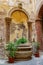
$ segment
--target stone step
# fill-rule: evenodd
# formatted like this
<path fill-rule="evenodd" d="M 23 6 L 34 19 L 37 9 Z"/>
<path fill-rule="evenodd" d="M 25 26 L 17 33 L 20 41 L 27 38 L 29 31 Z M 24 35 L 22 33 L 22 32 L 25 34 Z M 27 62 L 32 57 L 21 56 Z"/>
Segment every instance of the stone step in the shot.
<path fill-rule="evenodd" d="M 15 55 L 16 60 L 24 60 L 28 59 L 32 57 L 32 46 L 28 45 L 24 44 L 26 45 L 23 44 L 19 46 L 18 45 L 18 50 L 16 52 L 16 57 Z"/>
<path fill-rule="evenodd" d="M 23 52 L 20 51 L 18 52 L 16 52 L 16 59 L 30 59 L 28 58 L 32 57 L 32 51 L 21 51 Z"/>
<path fill-rule="evenodd" d="M 15 58 L 15 61 L 25 61 L 33 59 L 32 58 L 32 56 L 24 58 Z"/>
<path fill-rule="evenodd" d="M 25 51 L 23 50 L 27 51 L 28 49 L 28 51 L 32 50 L 32 46 L 30 47 L 18 47 L 18 51 Z"/>

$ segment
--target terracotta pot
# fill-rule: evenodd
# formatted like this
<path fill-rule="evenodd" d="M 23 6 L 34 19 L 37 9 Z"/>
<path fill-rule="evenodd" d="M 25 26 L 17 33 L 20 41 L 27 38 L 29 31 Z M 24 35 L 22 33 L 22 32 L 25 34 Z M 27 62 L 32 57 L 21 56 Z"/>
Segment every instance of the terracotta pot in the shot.
<path fill-rule="evenodd" d="M 14 63 L 14 58 L 10 57 L 8 58 L 9 62 L 8 60 L 9 63 Z"/>
<path fill-rule="evenodd" d="M 33 55 L 36 57 L 40 57 L 39 52 L 37 52 Z"/>

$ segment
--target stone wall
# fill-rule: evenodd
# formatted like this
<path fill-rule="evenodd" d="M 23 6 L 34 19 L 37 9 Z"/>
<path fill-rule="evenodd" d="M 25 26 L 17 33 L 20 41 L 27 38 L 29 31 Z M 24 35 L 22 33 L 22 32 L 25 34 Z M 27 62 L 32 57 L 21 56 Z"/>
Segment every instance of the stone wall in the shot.
<path fill-rule="evenodd" d="M 18 3 L 20 3 L 18 1 L 20 1 L 22 3 L 22 7 L 28 12 L 28 16 L 29 16 L 30 22 L 32 22 L 32 33 L 31 34 L 32 39 L 31 40 L 33 41 L 33 38 L 35 38 L 36 41 L 39 41 L 41 43 L 41 48 L 43 46 L 42 42 L 43 40 L 42 40 L 42 31 L 41 31 L 40 21 L 38 21 L 35 23 L 35 17 L 37 17 L 39 10 L 42 4 L 43 4 L 43 0 L 29 0 L 27 1 L 27 0 L 19 0 L 17 1 L 17 0 L 12 0 L 12 1 L 10 0 L 7 1 L 7 0 L 2 0 L 2 1 L 0 0 L 0 11 L 3 12 L 4 9 L 4 14 L 3 13 L 0 13 L 1 16 L 0 16 L 0 57 L 4 58 L 5 55 L 4 53 L 6 52 L 4 51 L 4 47 L 6 43 L 6 40 L 8 37 L 6 36 L 7 33 L 6 33 L 6 24 L 4 18 L 2 17 L 9 16 L 9 12 L 10 12 L 10 10 L 12 10 L 14 8 L 18 7 Z M 24 31 L 22 29 L 20 29 L 18 27 L 16 29 L 18 28 L 18 30 L 16 30 L 16 32 L 14 30 L 15 30 L 15 27 L 12 29 L 12 24 L 11 24 L 11 28 L 12 30 L 10 30 L 10 40 L 14 40 L 14 38 L 12 39 L 12 36 L 14 37 L 15 33 L 17 32 L 17 34 L 20 33 L 19 36 L 17 36 L 17 38 L 21 36 L 22 37 L 22 32 L 21 31 Z M 24 34 L 26 36 L 26 38 L 28 38 L 28 30 L 27 31 L 25 30 L 26 31 L 26 34 Z M 35 28 L 35 24 L 36 24 L 36 28 Z M 20 32 L 19 30 L 21 30 Z M 5 12 L 6 12 L 6 15 Z M 16 38 L 16 35 L 15 38 Z M 11 4 L 13 4 L 11 5 Z M 16 4 L 14 5 L 14 4 Z M 5 11 L 5 10 L 7 10 Z M 27 29 L 29 29 L 27 28 Z M 14 32 L 12 33 L 12 32 Z M 14 33 L 14 35 L 13 34 Z M 28 21 L 29 22 L 29 21 Z M 18 26 L 18 25 L 17 25 Z M 8 36 L 9 36 L 9 35 Z M 11 35 L 12 35 L 12 36 Z"/>
<path fill-rule="evenodd" d="M 5 47 L 6 41 L 6 34 L 5 23 L 4 18 L 0 18 L 0 58 L 4 58 L 5 56 L 4 45 Z"/>
<path fill-rule="evenodd" d="M 10 41 L 14 41 L 22 37 L 26 37 L 24 38 L 28 39 L 28 28 L 27 23 L 23 24 L 24 23 L 19 24 L 21 23 L 18 24 L 11 22 L 10 29 Z M 25 27 L 25 25 L 26 25 L 26 26 Z"/>

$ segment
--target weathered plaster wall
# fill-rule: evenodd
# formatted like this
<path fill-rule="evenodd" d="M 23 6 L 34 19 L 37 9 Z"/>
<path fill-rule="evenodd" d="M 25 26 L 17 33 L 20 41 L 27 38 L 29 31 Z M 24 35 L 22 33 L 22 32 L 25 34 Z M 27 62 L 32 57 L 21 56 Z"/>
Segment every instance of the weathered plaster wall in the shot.
<path fill-rule="evenodd" d="M 26 1 L 27 0 L 23 1 L 25 0 L 17 0 L 19 1 L 15 0 L 11 0 L 7 1 L 8 0 L 2 0 L 1 2 L 0 0 L 1 5 L 0 3 L 0 8 L 4 9 L 5 9 L 7 14 L 5 15 L 8 16 L 9 16 L 9 12 L 12 8 L 17 7 L 18 7 L 18 3 L 21 2 L 22 3 L 22 7 L 28 12 L 29 19 L 31 23 L 32 22 L 35 21 L 31 19 L 34 19 L 35 11 L 35 1 L 34 0 L 30 0 Z M 33 32 L 31 37 L 33 38 L 34 33 Z M 11 6 L 11 4 L 12 4 L 12 5 Z M 2 9 L 0 9 L 0 10 L 1 10 Z"/>
<path fill-rule="evenodd" d="M 5 51 L 3 50 L 5 50 L 4 45 L 5 47 L 6 39 L 6 28 L 4 18 L 0 18 L 0 58 L 4 58 L 5 57 L 5 53 L 4 55 Z"/>

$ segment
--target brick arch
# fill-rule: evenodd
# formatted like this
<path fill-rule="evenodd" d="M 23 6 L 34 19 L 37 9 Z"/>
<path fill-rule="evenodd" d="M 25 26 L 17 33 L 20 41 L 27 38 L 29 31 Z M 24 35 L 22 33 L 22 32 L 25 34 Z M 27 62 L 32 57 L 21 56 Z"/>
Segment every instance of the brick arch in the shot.
<path fill-rule="evenodd" d="M 42 5 L 39 11 L 38 16 L 40 18 L 42 18 L 43 12 L 43 5 Z"/>
<path fill-rule="evenodd" d="M 38 7 L 36 9 L 36 16 L 37 18 L 39 13 L 41 6 L 42 8 L 43 2 L 43 0 L 41 0 L 40 2 L 39 0 L 39 5 L 37 4 Z"/>

